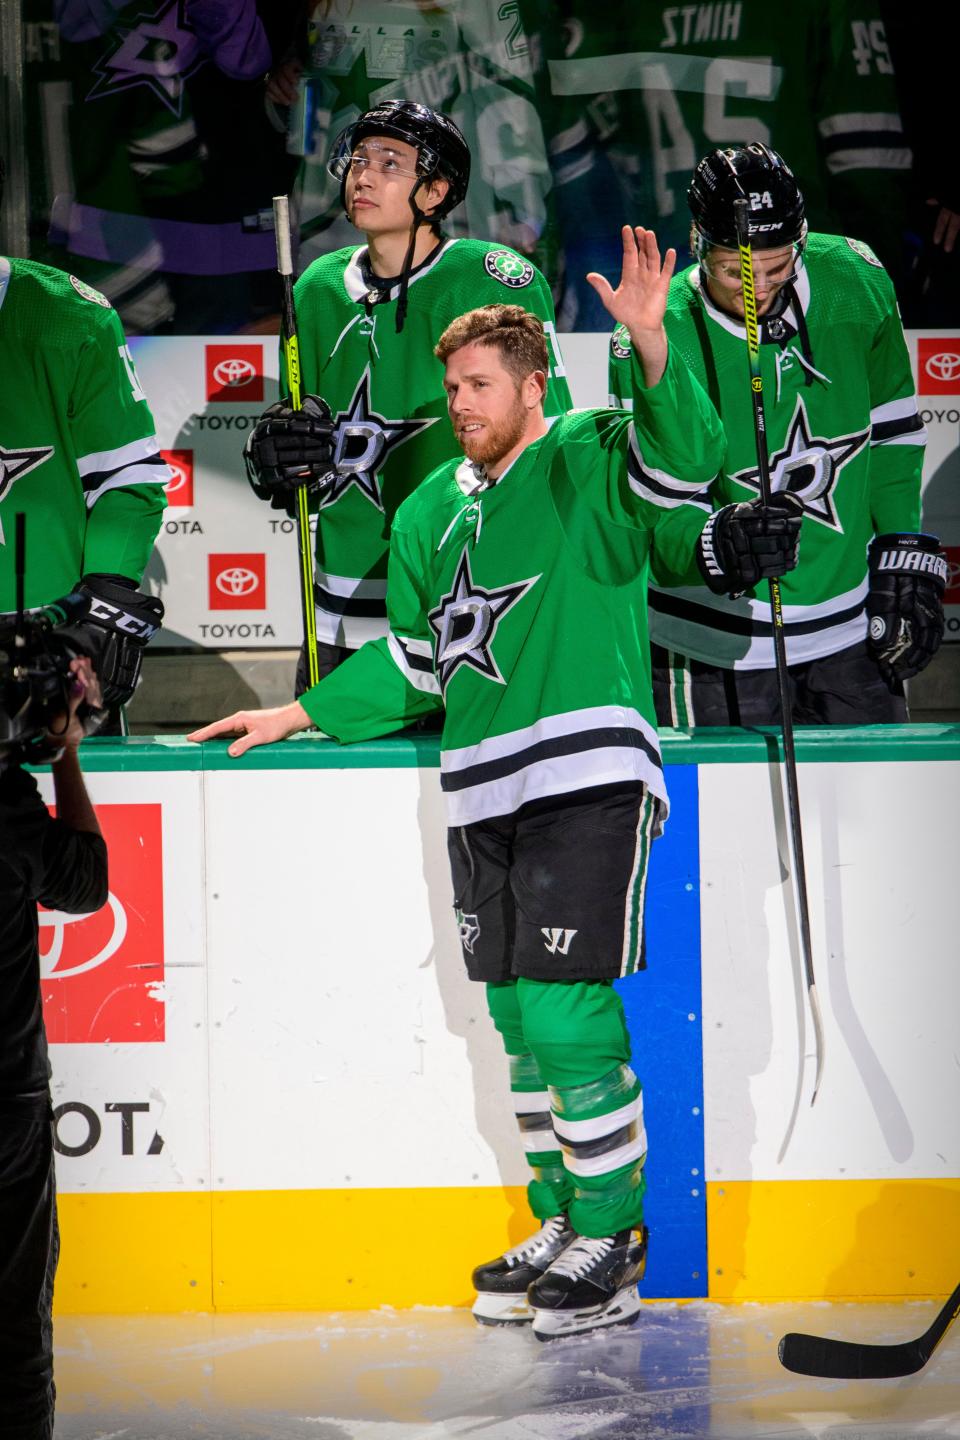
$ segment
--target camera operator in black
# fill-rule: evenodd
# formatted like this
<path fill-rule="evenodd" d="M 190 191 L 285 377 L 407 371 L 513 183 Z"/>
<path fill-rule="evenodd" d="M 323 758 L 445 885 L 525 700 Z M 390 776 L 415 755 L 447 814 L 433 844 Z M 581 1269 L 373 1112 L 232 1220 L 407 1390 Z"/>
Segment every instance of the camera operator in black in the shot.
<path fill-rule="evenodd" d="M 0 1434 L 7 1440 L 52 1440 L 54 1401 L 51 1306 L 59 1246 L 56 1207 L 50 1073 L 41 1005 L 37 903 L 76 914 L 97 910 L 107 899 L 107 852 L 80 770 L 77 748 L 85 730 L 83 712 L 96 713 L 102 700 L 87 657 L 69 661 L 69 678 L 64 681 L 66 708 L 52 718 L 45 734 L 20 733 L 23 742 L 5 743 L 0 750 Z M 51 819 L 33 777 L 21 763 L 51 758 L 57 817 Z M 29 712 L 22 707 L 0 716 L 5 737 L 26 729 L 22 722 Z"/>

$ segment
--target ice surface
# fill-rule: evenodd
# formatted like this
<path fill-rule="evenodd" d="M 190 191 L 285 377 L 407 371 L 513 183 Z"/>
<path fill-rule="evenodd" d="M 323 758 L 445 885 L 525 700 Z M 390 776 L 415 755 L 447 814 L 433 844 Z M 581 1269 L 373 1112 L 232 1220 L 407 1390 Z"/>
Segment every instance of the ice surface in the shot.
<path fill-rule="evenodd" d="M 937 1310 L 934 1302 L 897 1305 L 724 1305 L 647 1303 L 633 1327 L 541 1345 L 528 1330 L 478 1327 L 466 1311 L 425 1309 L 365 1313 L 61 1318 L 57 1323 L 58 1440 L 310 1440 L 641 1440 L 770 1440 L 801 1436 L 821 1440 L 903 1440 L 960 1436 L 960 1334 L 949 1335 L 923 1372 L 907 1380 L 853 1383 L 804 1379 L 782 1370 L 776 1352 L 778 1338 L 791 1329 L 884 1343 L 918 1336 Z"/>

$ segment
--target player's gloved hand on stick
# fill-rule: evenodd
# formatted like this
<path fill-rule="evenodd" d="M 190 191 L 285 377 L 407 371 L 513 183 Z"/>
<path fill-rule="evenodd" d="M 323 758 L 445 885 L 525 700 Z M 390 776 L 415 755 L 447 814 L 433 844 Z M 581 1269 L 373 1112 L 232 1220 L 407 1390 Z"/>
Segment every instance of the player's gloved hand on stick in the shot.
<path fill-rule="evenodd" d="M 333 459 L 334 422 L 330 408 L 321 397 L 306 395 L 300 410 L 293 409 L 287 400 L 278 402 L 267 409 L 249 435 L 244 450 L 248 479 L 257 498 L 270 501 L 271 508 L 288 510 L 294 505 L 297 489 L 305 484 L 310 496 L 320 494 L 334 480 Z"/>
<path fill-rule="evenodd" d="M 943 597 L 947 579 L 946 557 L 940 549 L 937 537 L 920 533 L 893 533 L 876 537 L 869 546 L 868 646 L 888 683 L 906 680 L 919 673 L 930 661 L 940 645 L 944 631 Z"/>
<path fill-rule="evenodd" d="M 706 584 L 714 593 L 735 598 L 764 579 L 777 578 L 793 569 L 797 564 L 803 507 L 798 498 L 786 491 L 777 491 L 771 497 L 770 505 L 765 507 L 760 499 L 728 505 L 711 515 L 698 541 L 697 562 Z"/>

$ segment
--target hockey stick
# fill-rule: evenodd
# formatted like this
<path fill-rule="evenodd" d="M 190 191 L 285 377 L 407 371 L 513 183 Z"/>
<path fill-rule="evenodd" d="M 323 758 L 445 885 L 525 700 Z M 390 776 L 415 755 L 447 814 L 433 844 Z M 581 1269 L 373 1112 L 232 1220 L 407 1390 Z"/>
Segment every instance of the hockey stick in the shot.
<path fill-rule="evenodd" d="M 301 381 L 297 325 L 293 293 L 293 270 L 290 237 L 288 196 L 273 197 L 278 271 L 282 285 L 281 333 L 291 404 L 294 409 L 301 409 Z M 305 484 L 296 489 L 296 520 L 300 568 L 300 588 L 308 683 L 311 688 L 319 679 L 315 607 L 313 591 L 313 564 L 307 488 Z"/>
<path fill-rule="evenodd" d="M 792 718 L 790 702 L 780 586 L 779 579 L 771 578 L 769 582 L 776 670 L 780 704 L 789 817 L 794 863 L 794 884 L 799 920 L 802 953 L 815 1039 L 816 1067 L 811 1105 L 815 1104 L 822 1077 L 825 1051 L 822 1018 L 814 974 Z M 749 238 L 749 208 L 747 199 L 738 199 L 734 204 L 745 319 L 761 499 L 764 505 L 770 505 L 771 492 L 752 256 Z"/>
<path fill-rule="evenodd" d="M 928 1329 L 918 1339 L 898 1344 L 884 1345 L 842 1341 L 799 1333 L 789 1333 L 780 1340 L 778 1352 L 781 1363 L 788 1369 L 797 1373 L 826 1378 L 853 1379 L 895 1378 L 913 1374 L 923 1368 L 951 1324 L 960 1313 L 960 1285 L 958 1285 Z"/>

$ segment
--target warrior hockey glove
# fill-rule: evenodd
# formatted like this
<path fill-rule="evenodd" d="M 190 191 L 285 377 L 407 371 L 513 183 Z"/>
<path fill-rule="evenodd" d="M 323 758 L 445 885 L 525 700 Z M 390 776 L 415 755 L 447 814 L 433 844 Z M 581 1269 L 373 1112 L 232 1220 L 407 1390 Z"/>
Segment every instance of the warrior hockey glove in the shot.
<path fill-rule="evenodd" d="M 937 537 L 925 534 L 895 533 L 876 537 L 869 546 L 868 647 L 888 683 L 909 679 L 919 673 L 929 662 L 940 645 L 944 631 L 943 597 L 947 578 L 946 556 L 940 551 Z"/>
<path fill-rule="evenodd" d="M 310 497 L 319 494 L 332 483 L 335 476 L 332 464 L 334 424 L 329 405 L 318 396 L 306 395 L 300 410 L 295 410 L 285 401 L 274 404 L 266 410 L 248 437 L 244 450 L 248 479 L 257 498 L 270 501 L 272 508 L 292 511 L 298 488 L 305 484 Z"/>
<path fill-rule="evenodd" d="M 85 620 L 62 633 L 69 636 L 79 653 L 88 655 L 100 685 L 104 710 L 126 703 L 132 697 L 139 680 L 143 649 L 160 627 L 165 608 L 160 598 L 138 592 L 133 582 L 120 577 L 97 574 L 84 576 L 77 591 L 89 599 L 89 610 Z"/>
<path fill-rule="evenodd" d="M 698 540 L 697 562 L 706 584 L 713 593 L 734 598 L 754 587 L 763 579 L 779 577 L 796 567 L 803 511 L 802 503 L 790 492 L 778 491 L 772 495 L 770 505 L 765 507 L 760 499 L 729 505 L 712 514 Z"/>

